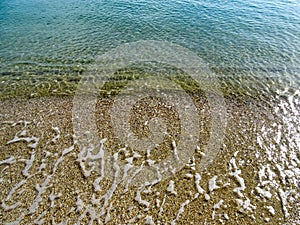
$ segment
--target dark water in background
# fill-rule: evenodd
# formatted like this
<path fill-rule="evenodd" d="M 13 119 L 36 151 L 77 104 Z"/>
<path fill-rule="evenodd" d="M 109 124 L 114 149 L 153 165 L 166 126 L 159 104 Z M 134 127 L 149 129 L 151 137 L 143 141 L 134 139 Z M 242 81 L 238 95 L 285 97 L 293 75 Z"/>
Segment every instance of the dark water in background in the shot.
<path fill-rule="evenodd" d="M 124 43 L 142 40 L 160 40 L 172 42 L 188 48 L 196 53 L 220 76 L 230 77 L 234 80 L 238 80 L 239 75 L 256 78 L 260 77 L 274 77 L 285 86 L 298 87 L 300 58 L 300 1 L 259 1 L 255 0 L 247 1 L 200 1 L 155 1 L 109 1 L 91 0 L 87 1 L 69 0 L 64 1 L 26 0 L 2 0 L 0 4 L 0 73 L 1 85 L 10 84 L 15 79 L 15 86 L 19 86 L 21 81 L 35 82 L 35 86 L 42 79 L 56 79 L 60 81 L 68 75 L 67 83 L 72 76 L 77 76 L 96 56 Z"/>

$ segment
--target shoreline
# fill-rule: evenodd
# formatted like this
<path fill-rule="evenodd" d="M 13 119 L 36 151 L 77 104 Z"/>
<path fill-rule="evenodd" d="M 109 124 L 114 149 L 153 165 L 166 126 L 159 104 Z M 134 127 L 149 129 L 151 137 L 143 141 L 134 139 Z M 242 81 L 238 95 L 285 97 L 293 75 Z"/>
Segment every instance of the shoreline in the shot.
<path fill-rule="evenodd" d="M 0 100 L 4 100 L 13 98 L 32 99 L 30 98 L 49 97 L 54 96 L 58 97 L 63 96 L 73 96 L 76 94 L 78 85 L 84 73 L 83 69 L 78 75 L 72 74 L 54 74 L 11 76 L 6 76 L 0 77 Z M 283 80 L 275 73 L 273 78 L 270 74 L 263 72 L 259 76 L 257 75 L 244 73 L 238 74 L 235 73 L 231 74 L 227 72 L 217 72 L 219 73 L 211 72 L 215 74 L 214 81 L 225 98 L 236 98 L 251 97 L 255 100 L 261 100 L 265 101 L 267 99 L 261 99 L 262 95 L 270 101 L 274 100 L 278 91 L 280 92 L 285 90 L 285 85 L 291 82 L 288 80 Z M 183 88 L 188 93 L 193 94 L 197 94 L 201 93 L 203 89 L 209 89 L 210 85 L 209 81 L 194 81 L 194 79 L 180 71 L 173 71 L 171 70 L 165 74 L 155 74 L 155 72 L 147 72 L 140 71 L 140 68 L 132 68 L 132 70 L 124 70 L 119 71 L 107 81 L 100 94 L 100 97 L 106 97 L 118 95 L 121 89 L 129 83 L 141 79 L 139 78 L 155 77 L 165 77 Z M 297 86 L 293 85 L 290 91 L 297 90 Z"/>

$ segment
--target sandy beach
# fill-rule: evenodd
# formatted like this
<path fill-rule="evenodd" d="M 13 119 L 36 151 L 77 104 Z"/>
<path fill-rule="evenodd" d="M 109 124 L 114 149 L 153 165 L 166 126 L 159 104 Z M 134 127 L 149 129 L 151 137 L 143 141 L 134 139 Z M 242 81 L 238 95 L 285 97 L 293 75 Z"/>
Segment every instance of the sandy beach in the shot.
<path fill-rule="evenodd" d="M 79 160 L 82 152 L 73 135 L 72 117 L 73 97 L 45 97 L 26 100 L 18 99 L 5 100 L 1 102 L 0 157 L 0 186 L 1 190 L 0 197 L 1 201 L 0 218 L 1 224 L 82 224 L 231 224 L 235 223 L 246 224 L 291 224 L 287 221 L 295 221 L 298 216 L 297 207 L 299 200 L 296 177 L 283 177 L 285 167 L 280 171 L 278 166 L 268 160 L 267 153 L 262 150 L 257 140 L 257 135 L 269 115 L 249 99 L 242 102 L 227 100 L 228 122 L 225 139 L 220 152 L 211 165 L 203 171 L 199 171 L 201 158 L 205 155 L 205 146 L 209 132 L 209 109 L 206 101 L 194 95 L 194 101 L 199 111 L 199 120 L 202 124 L 199 139 L 199 148 L 194 150 L 194 155 L 185 166 L 167 179 L 138 186 L 130 185 L 129 179 L 123 181 L 101 176 L 101 170 L 97 167 L 86 173 L 90 161 Z M 98 100 L 96 109 L 99 137 L 107 139 L 101 147 L 105 153 L 117 156 L 113 164 L 114 175 L 121 178 L 124 164 L 117 163 L 132 155 L 137 169 L 145 161 L 150 160 L 146 152 L 135 159 L 132 150 L 126 150 L 113 136 L 108 110 L 114 101 L 110 98 Z M 172 145 L 166 143 L 151 154 L 151 160 L 163 159 L 172 151 Z M 176 115 L 165 111 L 164 106 L 155 103 L 160 115 L 171 118 L 169 125 L 176 130 Z M 144 115 L 150 103 L 146 101 L 139 103 Z M 138 129 L 140 113 L 135 110 L 136 124 L 132 125 Z M 298 166 L 293 163 L 291 158 L 291 165 Z"/>

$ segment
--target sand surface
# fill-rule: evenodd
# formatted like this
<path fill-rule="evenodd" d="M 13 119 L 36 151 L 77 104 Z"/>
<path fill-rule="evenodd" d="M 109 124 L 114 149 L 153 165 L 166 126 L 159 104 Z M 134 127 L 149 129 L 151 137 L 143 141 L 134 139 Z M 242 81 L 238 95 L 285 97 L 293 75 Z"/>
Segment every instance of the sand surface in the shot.
<path fill-rule="evenodd" d="M 102 144 L 91 150 L 81 149 L 74 136 L 72 120 L 73 97 L 53 97 L 35 98 L 27 100 L 11 99 L 0 102 L 0 201 L 0 224 L 7 224 L 216 224 L 291 224 L 299 215 L 299 173 L 299 155 L 287 154 L 283 156 L 273 150 L 273 159 L 264 147 L 273 143 L 258 138 L 262 129 L 267 130 L 271 125 L 267 122 L 272 114 L 261 108 L 252 100 L 237 101 L 227 100 L 227 129 L 221 150 L 210 166 L 201 172 L 200 162 L 205 152 L 210 133 L 210 114 L 207 102 L 199 97 L 194 96 L 194 101 L 199 111 L 199 119 L 200 127 L 198 148 L 192 149 L 193 155 L 183 168 L 176 171 L 163 181 L 157 178 L 143 184 L 134 183 L 131 178 L 139 169 L 143 173 L 140 165 L 166 159 L 174 151 L 172 143 L 180 133 L 177 113 L 151 99 L 141 101 L 138 107 L 134 108 L 131 121 L 133 129 L 139 130 L 140 135 L 147 135 L 149 131 L 144 122 L 154 114 L 166 118 L 170 136 L 150 154 L 145 151 L 137 156 L 132 149 L 128 149 L 113 135 L 109 112 L 113 103 L 113 99 L 99 99 L 96 110 L 98 134 Z M 101 167 L 101 153 L 113 156 L 112 164 Z M 132 166 L 127 175 L 124 174 L 125 161 Z M 110 176 L 102 173 L 111 167 Z M 96 155 L 100 157 L 89 158 L 87 154 Z M 284 164 L 276 159 L 287 159 Z M 146 108 L 152 105 L 152 111 Z M 157 107 L 156 114 L 152 112 Z"/>

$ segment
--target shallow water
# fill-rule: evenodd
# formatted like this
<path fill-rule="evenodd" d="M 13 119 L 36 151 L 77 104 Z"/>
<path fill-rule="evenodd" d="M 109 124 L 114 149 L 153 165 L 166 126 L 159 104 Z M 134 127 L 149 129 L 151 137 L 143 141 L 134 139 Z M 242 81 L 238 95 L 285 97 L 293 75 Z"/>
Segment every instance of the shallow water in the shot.
<path fill-rule="evenodd" d="M 1 214 L 0 223 L 15 224 L 33 223 L 38 224 L 110 223 L 167 224 L 184 224 L 188 222 L 196 224 L 230 224 L 238 222 L 242 224 L 298 224 L 300 200 L 300 122 L 300 81 L 300 4 L 296 1 L 177 1 L 83 1 L 69 0 L 65 1 L 5 0 L 0 2 L 0 100 L 0 147 L 0 186 Z M 95 128 L 102 144 L 84 146 L 79 142 L 76 117 L 86 105 L 80 103 L 76 97 L 86 86 L 77 86 L 82 76 L 88 75 L 98 56 L 111 51 L 117 47 L 127 49 L 124 44 L 143 40 L 167 41 L 184 47 L 195 54 L 214 77 L 211 83 L 201 79 L 199 85 L 179 68 L 153 62 L 125 67 L 109 78 L 96 105 Z M 130 126 L 142 137 L 151 134 L 152 117 L 161 116 L 167 122 L 161 134 L 168 134 L 160 146 L 142 153 L 124 145 L 115 131 L 113 118 L 117 119 L 121 116 L 122 100 L 116 108 L 114 100 L 130 94 L 131 87 L 125 86 L 132 81 L 145 79 L 149 76 L 154 76 L 153 82 L 167 76 L 178 85 L 162 88 L 168 93 L 176 93 L 179 86 L 189 94 L 198 111 L 200 132 L 195 152 L 187 164 L 162 179 L 163 172 L 158 169 L 157 164 L 176 152 L 182 131 L 180 113 L 175 110 L 178 105 L 159 104 L 156 97 L 141 100 L 131 109 Z M 226 115 L 225 135 L 214 143 L 222 141 L 218 156 L 214 156 L 213 162 L 203 171 L 203 158 L 210 154 L 208 147 L 213 128 L 222 130 L 222 121 L 214 124 L 213 116 Z M 218 110 L 214 111 L 209 95 L 210 85 L 217 85 L 221 99 Z M 146 173 L 141 168 L 147 164 L 161 176 Z M 149 181 L 135 186 L 130 186 L 135 180 Z M 141 46 L 134 57 L 142 58 Z M 104 154 L 110 155 L 110 161 L 105 161 Z M 83 127 L 88 129 L 90 124 L 86 123 Z"/>
<path fill-rule="evenodd" d="M 167 41 L 178 44 L 195 52 L 218 74 L 226 77 L 231 76 L 235 79 L 242 74 L 248 77 L 274 77 L 281 80 L 285 85 L 298 87 L 300 51 L 300 19 L 299 14 L 300 6 L 297 1 L 246 1 L 184 1 L 169 1 L 165 3 L 158 1 L 92 1 L 84 2 L 72 0 L 64 1 L 30 1 L 15 0 L 1 2 L 0 12 L 1 36 L 0 46 L 1 80 L 5 83 L 12 83 L 16 80 L 25 80 L 30 83 L 47 82 L 52 79 L 71 81 L 70 75 L 75 77 L 86 68 L 88 63 L 94 61 L 96 56 L 125 43 L 143 40 L 156 40 Z"/>

